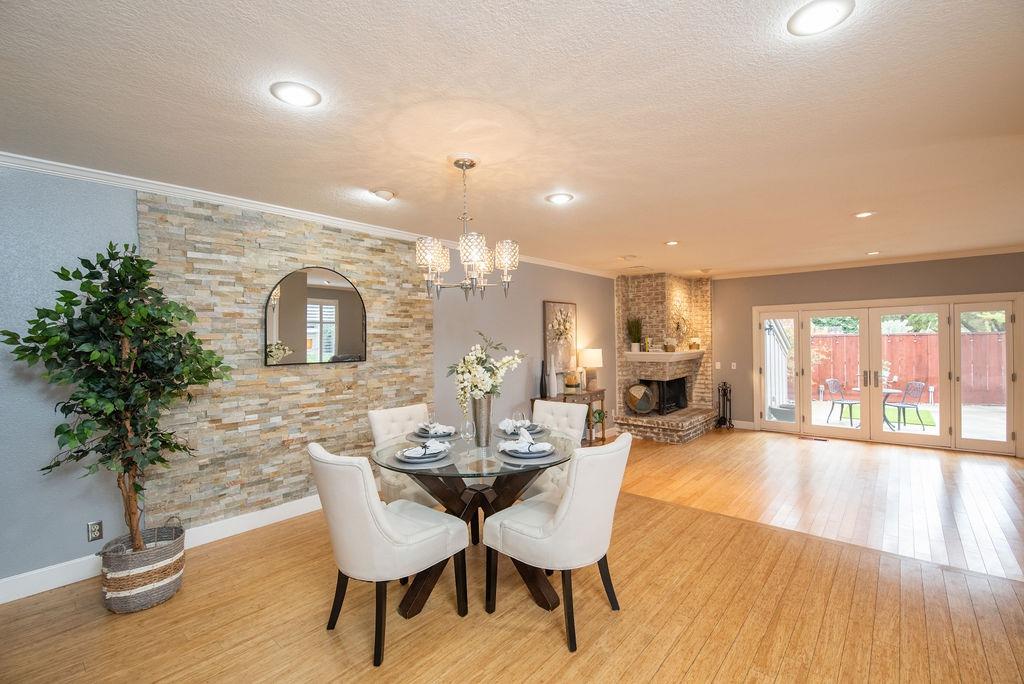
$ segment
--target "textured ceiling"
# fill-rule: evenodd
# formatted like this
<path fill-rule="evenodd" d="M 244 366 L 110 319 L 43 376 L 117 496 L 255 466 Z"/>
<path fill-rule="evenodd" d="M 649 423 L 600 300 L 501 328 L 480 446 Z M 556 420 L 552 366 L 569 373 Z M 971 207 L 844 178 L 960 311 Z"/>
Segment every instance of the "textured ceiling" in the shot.
<path fill-rule="evenodd" d="M 606 271 L 641 265 L 685 274 L 708 268 L 714 275 L 870 261 L 864 252 L 880 249 L 882 259 L 1004 248 L 1024 244 L 1024 5 L 1018 0 L 859 0 L 851 18 L 832 32 L 801 39 L 785 33 L 786 20 L 805 0 L 687 2 L 427 2 L 294 0 L 196 1 L 35 0 L 0 4 L 0 150 L 193 187 L 450 239 L 458 232 L 459 180 L 445 157 L 466 150 L 482 159 L 469 181 L 475 226 L 492 240 L 512 236 L 528 255 Z M 278 79 L 309 82 L 325 99 L 316 109 L 296 110 L 271 99 L 266 88 Z M 542 197 L 560 189 L 577 195 L 570 205 L 550 206 Z M 379 185 L 397 190 L 398 198 L 386 204 L 364 190 Z M 852 212 L 875 209 L 879 216 L 857 222 Z"/>

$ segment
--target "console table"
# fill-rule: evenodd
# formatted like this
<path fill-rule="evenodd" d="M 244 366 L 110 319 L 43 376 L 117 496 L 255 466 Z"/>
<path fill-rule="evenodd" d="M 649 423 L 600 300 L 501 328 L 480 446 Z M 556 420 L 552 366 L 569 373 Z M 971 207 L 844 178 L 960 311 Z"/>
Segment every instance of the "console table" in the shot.
<path fill-rule="evenodd" d="M 598 442 L 595 438 L 596 425 L 593 418 L 593 404 L 598 403 L 604 417 L 600 424 L 601 437 L 600 443 L 606 443 L 606 434 L 607 413 L 605 409 L 605 389 L 599 389 L 591 391 L 581 391 L 570 394 L 560 393 L 554 397 L 536 397 L 531 400 L 531 407 L 533 402 L 540 400 L 570 403 L 582 403 L 587 405 L 586 430 L 587 436 L 584 440 L 584 446 L 591 446 Z"/>

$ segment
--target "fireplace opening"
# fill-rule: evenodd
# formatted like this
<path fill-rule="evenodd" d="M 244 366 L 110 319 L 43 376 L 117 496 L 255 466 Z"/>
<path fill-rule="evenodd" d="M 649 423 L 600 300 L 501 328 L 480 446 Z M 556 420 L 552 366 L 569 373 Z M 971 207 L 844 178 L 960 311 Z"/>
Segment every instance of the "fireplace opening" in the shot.
<path fill-rule="evenodd" d="M 654 395 L 655 401 L 655 409 L 659 415 L 663 415 L 686 408 L 688 404 L 687 395 L 687 381 L 686 376 L 669 380 L 650 380 L 641 378 L 639 382 L 648 386 Z"/>

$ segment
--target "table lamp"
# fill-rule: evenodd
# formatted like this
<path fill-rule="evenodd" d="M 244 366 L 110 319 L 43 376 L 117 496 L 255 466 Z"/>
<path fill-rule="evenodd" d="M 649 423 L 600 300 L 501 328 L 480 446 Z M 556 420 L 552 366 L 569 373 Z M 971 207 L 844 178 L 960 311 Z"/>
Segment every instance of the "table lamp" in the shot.
<path fill-rule="evenodd" d="M 582 349 L 579 353 L 579 365 L 584 368 L 584 373 L 586 373 L 586 369 L 594 369 L 603 367 L 602 349 Z M 586 382 L 585 386 L 588 391 L 593 391 L 597 389 L 597 379 L 595 373 L 593 378 Z"/>

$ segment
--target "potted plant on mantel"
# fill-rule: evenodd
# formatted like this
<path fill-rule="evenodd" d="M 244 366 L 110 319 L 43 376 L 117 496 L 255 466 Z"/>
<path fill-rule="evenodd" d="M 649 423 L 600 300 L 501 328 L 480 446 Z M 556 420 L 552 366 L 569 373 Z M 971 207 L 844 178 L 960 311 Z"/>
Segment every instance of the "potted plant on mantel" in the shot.
<path fill-rule="evenodd" d="M 640 352 L 640 344 L 642 337 L 642 318 L 637 317 L 635 318 L 628 318 L 626 322 L 627 334 L 630 344 L 630 351 L 635 352 Z"/>
<path fill-rule="evenodd" d="M 188 307 L 167 299 L 161 290 L 151 285 L 153 262 L 137 256 L 135 247 L 125 244 L 121 250 L 112 243 L 93 260 L 80 258 L 81 268 L 54 271 L 62 281 L 77 283 L 77 290 L 62 289 L 52 309 L 38 308 L 25 336 L 4 329 L 3 342 L 14 347 L 14 355 L 31 366 L 43 362 L 43 378 L 53 384 L 74 386 L 67 398 L 56 405 L 66 420 L 54 430 L 60 451 L 42 470 L 47 473 L 66 463 L 95 458 L 85 469 L 92 475 L 102 467 L 115 473 L 129 534 L 109 542 L 102 551 L 104 603 L 113 612 L 135 612 L 169 599 L 180 586 L 184 560 L 184 531 L 181 525 L 142 529 L 140 502 L 144 496 L 145 470 L 152 465 L 167 466 L 166 453 L 191 452 L 187 444 L 159 426 L 160 413 L 180 397 L 192 398 L 188 387 L 227 378 L 229 369 L 218 354 L 204 349 L 200 340 L 186 327 L 196 316 Z"/>

